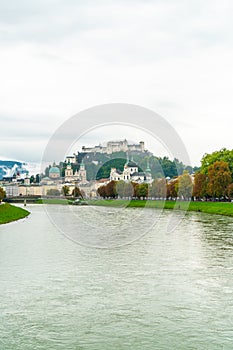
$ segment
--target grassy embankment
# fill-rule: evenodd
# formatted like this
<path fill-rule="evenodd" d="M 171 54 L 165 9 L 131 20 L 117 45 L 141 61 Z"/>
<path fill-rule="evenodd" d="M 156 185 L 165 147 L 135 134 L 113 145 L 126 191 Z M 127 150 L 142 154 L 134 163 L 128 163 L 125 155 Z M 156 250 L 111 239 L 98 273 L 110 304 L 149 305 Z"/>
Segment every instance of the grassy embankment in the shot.
<path fill-rule="evenodd" d="M 94 200 L 87 203 L 93 205 L 105 206 L 118 207 L 127 207 L 131 208 L 136 207 L 141 208 L 139 207 L 153 208 L 162 209 L 160 208 L 169 209 L 173 209 L 176 202 L 177 204 L 176 209 L 192 211 L 207 213 L 212 214 L 216 214 L 228 216 L 233 216 L 233 203 L 227 202 L 190 202 L 187 210 L 187 202 L 164 201 L 154 200 L 155 201 L 150 200 L 146 201 L 140 200 L 125 201 L 127 200 Z"/>
<path fill-rule="evenodd" d="M 8 203 L 4 203 L 0 205 L 0 224 L 3 224 L 18 220 L 24 218 L 30 214 L 28 211 L 22 208 L 11 205 Z"/>
<path fill-rule="evenodd" d="M 135 207 L 140 208 L 144 207 L 149 208 L 153 208 L 162 209 L 160 208 L 169 209 L 173 209 L 176 202 L 177 204 L 176 209 L 192 211 L 229 216 L 233 216 L 233 203 L 225 202 L 190 202 L 187 210 L 187 202 L 164 201 L 154 200 L 142 201 L 144 200 L 134 200 L 130 201 L 124 200 L 90 200 L 86 202 L 90 205 L 106 206 L 113 207 L 126 207 L 133 208 Z M 43 204 L 61 204 L 65 205 L 70 204 L 70 200 L 65 199 L 61 199 L 39 199 L 34 203 Z"/>
<path fill-rule="evenodd" d="M 35 201 L 35 204 L 60 204 L 65 205 L 69 204 L 69 200 L 61 198 L 54 198 L 52 199 L 39 199 Z"/>

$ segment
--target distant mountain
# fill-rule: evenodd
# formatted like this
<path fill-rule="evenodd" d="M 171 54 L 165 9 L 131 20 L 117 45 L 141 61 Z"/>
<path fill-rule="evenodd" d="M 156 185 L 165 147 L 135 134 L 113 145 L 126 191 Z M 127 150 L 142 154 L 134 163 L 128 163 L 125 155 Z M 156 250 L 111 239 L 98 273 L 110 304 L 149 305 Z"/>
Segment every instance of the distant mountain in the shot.
<path fill-rule="evenodd" d="M 4 160 L 0 160 L 0 180 L 2 180 L 4 176 L 5 177 L 13 177 L 14 174 L 18 174 L 20 176 L 24 177 L 28 170 L 27 169 L 27 164 L 23 162 L 18 161 Z"/>

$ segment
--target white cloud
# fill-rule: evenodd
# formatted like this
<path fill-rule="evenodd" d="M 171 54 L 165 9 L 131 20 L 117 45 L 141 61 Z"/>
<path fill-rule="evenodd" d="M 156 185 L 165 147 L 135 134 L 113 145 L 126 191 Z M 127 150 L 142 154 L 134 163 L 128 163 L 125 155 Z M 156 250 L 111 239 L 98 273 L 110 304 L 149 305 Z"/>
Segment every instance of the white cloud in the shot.
<path fill-rule="evenodd" d="M 233 51 L 231 36 L 233 24 L 231 17 L 233 4 L 229 1 L 169 1 L 101 1 L 97 3 L 92 1 L 66 1 L 51 0 L 33 4 L 28 1 L 23 1 L 13 9 L 9 9 L 10 4 L 1 2 L 0 47 L 0 74 L 2 83 L 0 87 L 1 113 L 9 122 L 2 127 L 5 137 L 0 140 L 1 150 L 6 144 L 6 135 L 9 143 L 4 149 L 3 155 L 16 158 L 16 153 L 24 152 L 25 159 L 38 160 L 43 151 L 45 140 L 67 118 L 81 110 L 97 104 L 116 102 L 134 103 L 150 108 L 166 118 L 180 134 L 186 145 L 193 163 L 197 163 L 205 152 L 209 152 L 222 147 L 232 148 L 231 140 L 232 114 L 233 106 L 231 94 L 233 86 L 233 70 L 232 65 Z M 21 148 L 13 147 L 18 138 L 25 139 Z M 33 138 L 41 141 L 30 147 Z M 109 135 L 110 139 L 116 135 Z"/>

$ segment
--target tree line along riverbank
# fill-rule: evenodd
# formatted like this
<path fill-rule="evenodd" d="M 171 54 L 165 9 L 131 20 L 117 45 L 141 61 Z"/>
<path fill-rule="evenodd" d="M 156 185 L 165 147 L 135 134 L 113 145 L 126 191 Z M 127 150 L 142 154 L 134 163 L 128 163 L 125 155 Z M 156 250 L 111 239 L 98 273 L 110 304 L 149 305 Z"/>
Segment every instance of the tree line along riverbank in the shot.
<path fill-rule="evenodd" d="M 233 203 L 229 202 L 197 201 L 190 201 L 190 202 L 178 200 L 179 201 L 171 200 L 155 200 L 147 199 L 143 200 L 131 199 L 127 200 L 123 199 L 104 199 L 80 200 L 76 203 L 75 199 L 53 198 L 55 199 L 39 199 L 33 203 L 35 204 L 56 205 L 70 205 L 75 204 L 80 205 L 82 204 L 98 206 L 115 207 L 140 208 L 171 209 L 183 210 L 199 212 L 229 216 L 233 217 Z"/>
<path fill-rule="evenodd" d="M 135 200 L 113 199 L 104 199 L 96 200 L 82 200 L 79 202 L 85 202 L 85 204 L 90 205 L 98 206 L 130 208 L 139 208 L 170 209 L 190 211 L 221 215 L 233 217 L 233 203 L 229 202 L 198 201 L 189 201 L 189 205 L 187 201 L 163 200 L 141 200 L 133 199 Z M 50 205 L 48 204 L 58 205 L 83 204 L 81 203 L 75 203 L 75 200 L 70 200 L 58 198 L 56 199 L 41 199 L 36 201 L 35 204 L 41 204 Z M 23 209 L 15 207 L 17 209 Z"/>
<path fill-rule="evenodd" d="M 207 213 L 211 214 L 215 214 L 233 217 L 233 203 L 227 202 L 207 202 L 191 201 L 187 209 L 187 202 L 183 201 L 155 200 L 133 200 L 129 201 L 125 200 L 97 200 L 95 201 L 88 201 L 88 204 L 92 205 L 114 207 L 140 208 L 141 208 L 170 209 L 185 210 L 190 211 Z"/>
<path fill-rule="evenodd" d="M 22 208 L 14 206 L 8 203 L 2 203 L 0 206 L 0 224 L 3 224 L 12 222 L 26 217 L 31 213 L 26 210 Z"/>

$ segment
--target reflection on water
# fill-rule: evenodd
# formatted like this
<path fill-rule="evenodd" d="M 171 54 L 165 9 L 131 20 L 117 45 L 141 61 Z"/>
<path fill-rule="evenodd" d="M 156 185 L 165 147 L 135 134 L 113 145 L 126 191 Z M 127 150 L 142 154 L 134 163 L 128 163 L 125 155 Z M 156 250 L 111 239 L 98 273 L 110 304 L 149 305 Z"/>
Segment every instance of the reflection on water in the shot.
<path fill-rule="evenodd" d="M 114 349 L 176 349 L 180 350 L 195 349 L 232 349 L 233 337 L 233 324 L 232 320 L 233 308 L 233 279 L 232 275 L 233 263 L 232 251 L 233 219 L 199 213 L 188 213 L 180 226 L 172 234 L 167 234 L 165 228 L 171 214 L 168 210 L 161 214 L 159 222 L 143 237 L 132 244 L 120 248 L 108 250 L 89 248 L 76 244 L 57 231 L 56 227 L 52 225 L 42 206 L 28 206 L 33 213 L 28 219 L 0 227 L 0 350 L 75 349 L 105 350 Z M 132 208 L 122 211 L 122 219 L 130 231 Z M 116 218 L 109 212 L 106 216 L 106 208 L 102 208 L 102 224 L 106 220 L 114 226 Z M 64 206 L 59 215 L 65 219 L 70 209 Z M 105 224 L 100 225 L 103 238 Z M 84 207 L 86 218 L 90 208 Z M 59 212 L 58 207 L 54 206 L 54 211 Z"/>

